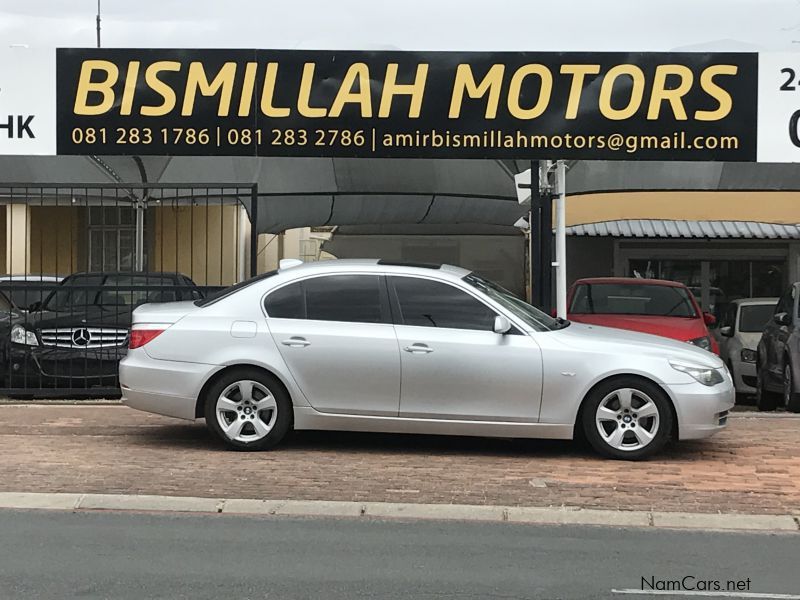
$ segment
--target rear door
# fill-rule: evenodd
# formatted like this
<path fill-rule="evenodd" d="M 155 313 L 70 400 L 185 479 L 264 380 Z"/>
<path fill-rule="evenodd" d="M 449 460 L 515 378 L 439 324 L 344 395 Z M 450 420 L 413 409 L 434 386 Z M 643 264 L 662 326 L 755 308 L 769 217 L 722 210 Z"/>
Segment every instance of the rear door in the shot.
<path fill-rule="evenodd" d="M 513 328 L 507 334 L 497 334 L 492 330 L 496 311 L 474 295 L 449 283 L 420 277 L 406 276 L 389 276 L 390 291 L 395 309 L 396 330 L 401 351 L 402 381 L 401 389 L 400 416 L 407 417 L 519 422 L 533 422 L 538 420 L 542 383 L 542 359 L 539 347 L 530 336 Z"/>
<path fill-rule="evenodd" d="M 390 316 L 385 280 L 381 274 L 332 274 L 317 276 L 289 284 L 269 293 L 265 300 L 269 330 L 297 384 L 312 406 L 320 412 L 385 416 L 397 416 L 399 408 L 400 386 L 400 361 L 398 344 Z"/>

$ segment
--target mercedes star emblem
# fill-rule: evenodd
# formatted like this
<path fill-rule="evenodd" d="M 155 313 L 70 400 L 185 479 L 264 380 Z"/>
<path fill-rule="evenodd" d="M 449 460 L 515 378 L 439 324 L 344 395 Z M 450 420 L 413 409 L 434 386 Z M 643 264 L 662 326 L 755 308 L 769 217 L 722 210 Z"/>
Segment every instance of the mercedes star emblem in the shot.
<path fill-rule="evenodd" d="M 73 331 L 72 335 L 72 339 L 73 345 L 82 347 L 86 346 L 90 343 L 91 339 L 91 334 L 87 328 L 78 328 Z"/>

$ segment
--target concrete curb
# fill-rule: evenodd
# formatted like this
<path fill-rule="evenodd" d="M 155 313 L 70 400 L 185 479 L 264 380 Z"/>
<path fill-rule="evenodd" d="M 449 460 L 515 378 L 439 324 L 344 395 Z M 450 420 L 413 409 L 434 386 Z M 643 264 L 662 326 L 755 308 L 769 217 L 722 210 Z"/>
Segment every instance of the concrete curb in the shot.
<path fill-rule="evenodd" d="M 800 532 L 800 515 L 762 515 L 727 513 L 723 514 L 585 509 L 566 507 L 516 507 L 440 504 L 288 500 L 233 499 L 142 495 L 0 492 L 0 509 L 33 510 L 69 510 L 75 512 L 107 510 L 238 515 L 257 515 L 427 520 L 452 521 L 503 522 L 525 524 L 578 525 L 672 529 L 780 532 Z"/>

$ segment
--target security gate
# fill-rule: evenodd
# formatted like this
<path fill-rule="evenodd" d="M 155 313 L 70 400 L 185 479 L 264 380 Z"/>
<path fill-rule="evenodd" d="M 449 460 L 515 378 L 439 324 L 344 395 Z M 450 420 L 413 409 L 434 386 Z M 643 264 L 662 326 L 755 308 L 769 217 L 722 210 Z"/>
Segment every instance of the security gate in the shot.
<path fill-rule="evenodd" d="M 117 364 L 126 352 L 132 313 L 137 306 L 149 302 L 194 301 L 248 277 L 256 270 L 256 230 L 251 226 L 257 210 L 257 188 L 251 184 L 209 184 L 199 185 L 129 184 L 82 184 L 0 185 L 0 217 L 3 221 L 0 264 L 4 268 L 0 277 L 0 394 L 15 397 L 91 397 L 119 395 Z"/>

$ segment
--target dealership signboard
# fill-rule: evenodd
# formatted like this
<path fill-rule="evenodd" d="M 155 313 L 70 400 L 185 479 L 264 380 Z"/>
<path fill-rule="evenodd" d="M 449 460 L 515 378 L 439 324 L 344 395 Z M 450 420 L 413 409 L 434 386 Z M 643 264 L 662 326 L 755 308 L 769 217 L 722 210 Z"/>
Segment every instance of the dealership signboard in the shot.
<path fill-rule="evenodd" d="M 302 157 L 520 158 L 800 162 L 800 62 L 794 54 L 717 53 L 568 53 L 123 49 L 64 49 L 44 51 L 11 48 L 0 53 L 0 154 L 297 156 Z"/>

